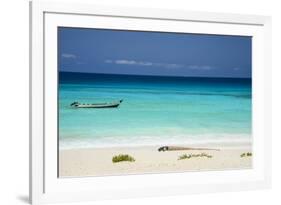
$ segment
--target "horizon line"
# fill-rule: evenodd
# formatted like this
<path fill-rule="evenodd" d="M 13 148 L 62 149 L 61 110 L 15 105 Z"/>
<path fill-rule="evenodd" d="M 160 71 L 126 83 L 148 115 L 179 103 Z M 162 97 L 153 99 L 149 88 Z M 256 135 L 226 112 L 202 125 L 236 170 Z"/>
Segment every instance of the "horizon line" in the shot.
<path fill-rule="evenodd" d="M 230 78 L 234 79 L 232 78 L 245 79 L 252 79 L 252 75 L 251 77 L 235 77 L 219 76 L 212 77 L 204 76 L 187 76 L 171 75 L 151 75 L 135 74 L 122 74 L 118 73 L 120 74 L 114 73 L 99 73 L 83 72 L 66 71 L 57 71 L 60 72 L 74 73 L 87 74 L 93 74 L 110 75 L 119 75 L 136 76 L 143 76 L 147 77 L 151 76 L 156 77 L 174 77 L 191 78 Z"/>

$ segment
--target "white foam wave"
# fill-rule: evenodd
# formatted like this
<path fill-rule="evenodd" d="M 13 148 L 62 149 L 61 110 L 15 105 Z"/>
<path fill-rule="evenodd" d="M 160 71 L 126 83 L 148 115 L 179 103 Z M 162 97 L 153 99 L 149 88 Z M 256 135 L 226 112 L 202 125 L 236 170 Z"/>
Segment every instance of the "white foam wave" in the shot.
<path fill-rule="evenodd" d="M 59 148 L 63 150 L 66 149 L 73 149 L 94 148 L 117 147 L 125 147 L 148 146 L 153 146 L 176 145 L 202 146 L 227 147 L 243 146 L 247 147 L 251 146 L 252 140 L 251 135 L 247 134 L 205 134 L 207 135 L 173 136 L 135 136 L 127 137 L 121 136 L 98 138 L 66 138 L 60 139 Z"/>

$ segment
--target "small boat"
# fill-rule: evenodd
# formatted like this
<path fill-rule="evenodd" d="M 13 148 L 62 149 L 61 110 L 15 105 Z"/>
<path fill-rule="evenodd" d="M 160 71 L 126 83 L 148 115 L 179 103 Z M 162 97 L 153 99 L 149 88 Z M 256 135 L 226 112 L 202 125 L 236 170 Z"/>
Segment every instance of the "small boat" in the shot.
<path fill-rule="evenodd" d="M 122 100 L 121 100 L 117 102 L 105 103 L 101 103 L 87 104 L 76 102 L 71 103 L 70 106 L 76 108 L 116 108 L 124 101 Z"/>

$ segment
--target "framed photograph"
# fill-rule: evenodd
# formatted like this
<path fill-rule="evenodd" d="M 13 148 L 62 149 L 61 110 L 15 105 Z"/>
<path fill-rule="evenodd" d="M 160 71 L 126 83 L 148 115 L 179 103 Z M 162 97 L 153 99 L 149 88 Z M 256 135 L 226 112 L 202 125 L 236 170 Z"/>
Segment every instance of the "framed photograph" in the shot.
<path fill-rule="evenodd" d="M 248 15 L 226 14 L 153 9 L 123 8 L 80 4 L 37 2 L 30 2 L 30 9 L 30 140 L 30 199 L 33 204 L 74 201 L 110 199 L 224 191 L 235 191 L 270 187 L 271 181 L 271 35 L 271 17 Z"/>

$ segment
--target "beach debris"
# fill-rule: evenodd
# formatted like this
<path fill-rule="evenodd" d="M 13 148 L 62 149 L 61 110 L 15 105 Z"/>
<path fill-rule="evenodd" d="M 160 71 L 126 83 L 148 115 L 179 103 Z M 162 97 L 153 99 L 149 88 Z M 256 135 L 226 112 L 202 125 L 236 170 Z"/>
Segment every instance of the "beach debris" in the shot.
<path fill-rule="evenodd" d="M 132 162 L 136 161 L 135 160 L 133 157 L 127 154 L 118 154 L 120 155 L 113 156 L 112 161 L 114 163 L 125 161 Z"/>
<path fill-rule="evenodd" d="M 242 158 L 245 157 L 251 157 L 252 155 L 252 153 L 250 152 L 246 152 L 248 153 L 243 153 L 239 156 Z"/>
<path fill-rule="evenodd" d="M 178 160 L 189 159 L 195 157 L 202 157 L 211 158 L 214 156 L 210 155 L 209 155 L 205 153 L 202 153 L 198 154 L 190 154 L 186 155 L 188 154 L 184 154 L 180 156 L 179 156 Z"/>
<path fill-rule="evenodd" d="M 190 147 L 174 146 L 163 146 L 159 148 L 158 149 L 159 152 L 164 151 L 162 152 L 169 151 L 173 151 L 188 150 L 209 150 L 220 151 L 219 149 L 205 148 L 198 148 Z"/>

